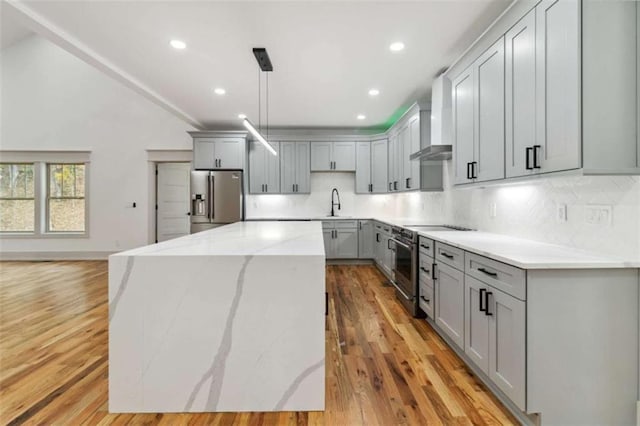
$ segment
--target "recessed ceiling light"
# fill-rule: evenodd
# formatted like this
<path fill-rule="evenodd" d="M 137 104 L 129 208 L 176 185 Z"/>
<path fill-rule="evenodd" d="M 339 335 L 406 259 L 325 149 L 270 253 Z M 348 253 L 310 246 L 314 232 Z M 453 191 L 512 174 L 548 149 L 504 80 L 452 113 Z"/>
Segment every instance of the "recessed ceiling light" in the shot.
<path fill-rule="evenodd" d="M 170 41 L 170 44 L 173 48 L 181 50 L 186 48 L 186 43 L 180 40 L 174 39 Z"/>
<path fill-rule="evenodd" d="M 227 91 L 223 88 L 215 88 L 214 91 L 215 94 L 220 95 L 224 95 L 226 92 Z"/>
<path fill-rule="evenodd" d="M 378 89 L 373 88 L 369 90 L 368 94 L 371 96 L 376 96 L 380 94 L 378 93 L 380 93 Z"/>
<path fill-rule="evenodd" d="M 361 114 L 357 115 L 357 119 L 359 120 L 363 120 L 367 118 L 366 117 L 364 114 Z"/>
<path fill-rule="evenodd" d="M 242 114 L 238 114 L 238 118 L 241 119 L 245 119 L 247 116 L 246 115 L 241 113 Z"/>
<path fill-rule="evenodd" d="M 389 49 L 393 52 L 397 52 L 403 50 L 405 47 L 404 43 L 400 42 L 393 42 L 389 47 Z"/>

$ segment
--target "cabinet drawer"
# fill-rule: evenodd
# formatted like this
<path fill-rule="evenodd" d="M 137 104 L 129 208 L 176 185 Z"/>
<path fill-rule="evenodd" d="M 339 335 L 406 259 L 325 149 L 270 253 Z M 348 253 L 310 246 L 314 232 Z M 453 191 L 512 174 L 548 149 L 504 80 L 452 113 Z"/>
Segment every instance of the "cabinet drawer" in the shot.
<path fill-rule="evenodd" d="M 421 283 L 419 287 L 419 305 L 422 310 L 426 313 L 429 318 L 434 319 L 433 311 L 435 294 L 434 293 L 434 286 L 427 284 L 423 284 Z"/>
<path fill-rule="evenodd" d="M 419 256 L 419 261 L 418 276 L 420 282 L 432 282 L 433 278 L 433 265 L 434 261 L 432 257 L 426 256 L 421 252 Z"/>
<path fill-rule="evenodd" d="M 438 242 L 435 246 L 435 258 L 437 262 L 441 262 L 453 267 L 461 271 L 464 271 L 464 251 L 460 249 Z"/>
<path fill-rule="evenodd" d="M 325 229 L 335 229 L 335 223 L 332 221 L 322 221 L 322 228 Z"/>
<path fill-rule="evenodd" d="M 433 258 L 434 256 L 434 241 L 425 237 L 421 236 L 419 236 L 419 245 L 418 245 L 420 253 Z"/>
<path fill-rule="evenodd" d="M 335 220 L 334 223 L 335 229 L 346 229 L 357 228 L 358 226 L 358 221 L 356 220 Z"/>
<path fill-rule="evenodd" d="M 465 273 L 520 300 L 526 300 L 526 275 L 524 270 L 478 255 L 467 252 L 465 254 Z"/>

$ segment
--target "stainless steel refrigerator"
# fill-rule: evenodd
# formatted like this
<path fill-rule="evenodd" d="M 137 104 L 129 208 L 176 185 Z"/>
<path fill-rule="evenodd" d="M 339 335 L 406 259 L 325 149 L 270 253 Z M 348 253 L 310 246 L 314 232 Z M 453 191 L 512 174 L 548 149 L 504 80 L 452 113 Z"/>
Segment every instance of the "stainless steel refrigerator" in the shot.
<path fill-rule="evenodd" d="M 193 233 L 244 220 L 244 196 L 243 173 L 239 171 L 191 171 L 191 233 Z"/>

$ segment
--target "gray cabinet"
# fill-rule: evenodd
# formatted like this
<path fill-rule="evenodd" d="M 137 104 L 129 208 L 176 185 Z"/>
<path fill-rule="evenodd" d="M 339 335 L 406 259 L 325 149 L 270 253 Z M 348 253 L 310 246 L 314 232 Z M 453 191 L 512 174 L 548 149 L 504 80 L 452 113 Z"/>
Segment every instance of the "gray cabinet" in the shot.
<path fill-rule="evenodd" d="M 345 141 L 347 142 L 311 142 L 311 171 L 355 171 L 356 167 L 356 159 L 355 142 Z"/>
<path fill-rule="evenodd" d="M 355 193 L 369 193 L 373 192 L 372 180 L 371 153 L 371 142 L 356 142 L 356 162 L 355 185 Z"/>
<path fill-rule="evenodd" d="M 580 15 L 579 11 L 580 1 L 543 0 L 536 8 L 536 142 L 531 153 L 532 166 L 542 173 L 579 168 L 581 164 L 580 116 Z"/>
<path fill-rule="evenodd" d="M 404 157 L 403 159 L 405 163 L 404 170 L 404 190 L 415 190 L 420 189 L 421 180 L 420 171 L 420 161 L 414 161 L 410 160 L 410 155 L 420 150 L 421 148 L 421 124 L 419 116 L 415 116 L 410 122 L 408 127 L 410 141 L 407 145 L 409 149 L 404 152 Z"/>
<path fill-rule="evenodd" d="M 455 165 L 454 170 L 454 183 L 461 184 L 470 182 L 471 176 L 470 169 L 474 156 L 474 87 L 473 68 L 472 66 L 460 74 L 452 83 L 452 102 L 453 124 L 453 151 Z"/>
<path fill-rule="evenodd" d="M 466 354 L 485 374 L 489 374 L 489 317 L 486 312 L 485 301 L 485 295 L 489 287 L 480 281 L 466 275 L 465 280 L 465 292 L 464 296 L 465 312 L 465 337 L 464 350 Z"/>
<path fill-rule="evenodd" d="M 251 141 L 249 144 L 249 192 L 254 194 L 265 193 L 280 193 L 280 167 L 279 156 L 275 156 L 270 152 L 259 142 Z M 279 150 L 279 142 L 270 142 L 277 153 Z"/>
<path fill-rule="evenodd" d="M 194 169 L 244 169 L 245 139 L 241 138 L 194 138 Z"/>
<path fill-rule="evenodd" d="M 372 193 L 384 193 L 388 192 L 388 143 L 387 139 L 382 139 L 378 140 L 371 141 L 371 175 Z"/>
<path fill-rule="evenodd" d="M 374 249 L 374 260 L 376 264 L 381 270 L 384 260 L 383 237 L 382 225 L 376 222 L 374 225 L 374 233 L 373 237 Z"/>
<path fill-rule="evenodd" d="M 336 220 L 334 221 L 323 221 L 323 236 L 325 245 L 326 259 L 358 259 L 358 232 L 357 221 L 342 221 Z"/>
<path fill-rule="evenodd" d="M 373 221 L 369 220 L 360 220 L 358 224 L 358 257 L 361 259 L 373 259 L 375 256 L 375 247 L 374 228 Z"/>
<path fill-rule="evenodd" d="M 392 276 L 393 265 L 394 259 L 390 241 L 391 235 L 391 231 L 390 226 L 380 222 L 376 222 L 374 226 L 374 236 L 373 234 L 375 262 L 379 268 L 387 277 L 391 278 Z"/>
<path fill-rule="evenodd" d="M 506 33 L 505 38 L 505 138 L 506 177 L 514 177 L 527 175 L 532 173 L 533 169 L 527 169 L 527 148 L 535 146 L 536 118 L 535 114 L 536 102 L 535 45 L 536 24 L 535 9 L 528 13 Z"/>
<path fill-rule="evenodd" d="M 464 273 L 438 261 L 437 266 L 437 275 L 435 291 L 435 322 L 448 337 L 457 345 L 464 349 Z"/>
<path fill-rule="evenodd" d="M 280 169 L 281 183 L 280 187 L 281 193 L 291 194 L 296 193 L 310 193 L 310 142 L 280 142 Z"/>
<path fill-rule="evenodd" d="M 388 144 L 388 184 L 387 186 L 388 192 L 392 192 L 397 191 L 398 187 L 399 175 L 400 171 L 399 170 L 398 157 L 399 135 L 396 133 L 389 135 Z"/>

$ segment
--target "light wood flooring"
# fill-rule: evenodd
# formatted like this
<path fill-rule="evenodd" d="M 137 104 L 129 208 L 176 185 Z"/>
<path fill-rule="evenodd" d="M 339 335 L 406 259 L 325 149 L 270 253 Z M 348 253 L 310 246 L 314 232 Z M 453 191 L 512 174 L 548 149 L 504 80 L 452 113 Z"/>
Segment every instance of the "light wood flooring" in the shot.
<path fill-rule="evenodd" d="M 107 262 L 0 262 L 0 424 L 14 425 L 23 424 L 67 425 L 87 424 L 234 425 L 385 425 L 514 424 L 518 423 L 464 365 L 427 323 L 408 316 L 394 298 L 392 288 L 385 285 L 385 279 L 375 267 L 367 265 L 350 266 L 338 265 L 327 267 L 327 286 L 330 296 L 330 308 L 326 330 L 326 411 L 309 413 L 235 413 L 115 415 L 107 412 L 108 384 L 108 345 Z"/>

